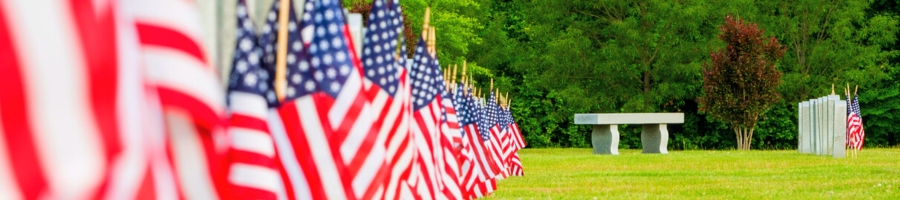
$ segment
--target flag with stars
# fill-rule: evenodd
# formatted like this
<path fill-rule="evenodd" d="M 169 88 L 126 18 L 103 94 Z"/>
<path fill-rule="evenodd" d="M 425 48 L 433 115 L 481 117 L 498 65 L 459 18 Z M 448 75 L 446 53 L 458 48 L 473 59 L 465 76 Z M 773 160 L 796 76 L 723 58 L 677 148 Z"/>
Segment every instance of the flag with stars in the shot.
<path fill-rule="evenodd" d="M 446 80 L 443 77 L 436 53 L 435 54 L 435 59 L 433 63 L 433 68 L 438 70 L 438 77 L 436 77 L 440 86 L 438 89 L 440 91 L 441 115 L 440 128 L 438 138 L 439 152 L 435 153 L 439 178 L 439 185 L 442 197 L 449 199 L 462 199 L 462 193 L 459 180 L 460 174 L 459 167 L 459 157 L 461 145 L 461 139 L 459 125 L 452 97 L 448 89 Z"/>
<path fill-rule="evenodd" d="M 416 195 L 424 199 L 436 199 L 435 194 L 439 188 L 435 154 L 439 148 L 439 140 L 442 106 L 440 100 L 440 90 L 442 86 L 437 77 L 440 77 L 438 69 L 434 69 L 433 58 L 427 51 L 426 42 L 420 38 L 415 50 L 414 59 L 415 63 L 410 71 L 410 75 L 412 83 L 412 116 L 410 124 L 410 131 L 414 140 L 416 155 L 414 165 L 414 188 Z"/>
<path fill-rule="evenodd" d="M 383 0 L 374 0 L 372 5 L 363 43 L 363 72 L 366 78 L 364 84 L 368 91 L 367 95 L 372 101 L 372 112 L 377 114 L 372 129 L 378 133 L 367 136 L 378 143 L 372 143 L 369 159 L 380 159 L 386 161 L 379 166 L 368 166 L 373 169 L 368 173 L 376 173 L 376 180 L 384 180 L 375 183 L 374 179 L 369 189 L 380 189 L 384 194 L 380 196 L 389 199 L 401 198 L 397 194 L 402 189 L 400 176 L 411 167 L 412 152 L 409 145 L 409 100 L 410 96 L 407 71 L 403 66 L 405 61 L 396 50 L 399 44 L 398 40 L 402 29 L 399 12 Z M 373 197 L 371 192 L 367 192 L 364 198 L 369 199 Z M 389 153 L 386 149 L 387 145 L 391 147 Z M 391 142 L 387 142 L 389 138 Z M 377 170 L 373 168 L 381 168 Z"/>
<path fill-rule="evenodd" d="M 471 123 L 471 125 L 467 125 L 467 131 L 472 130 L 472 132 L 468 135 L 473 136 L 470 140 L 474 146 L 476 150 L 475 154 L 479 164 L 482 169 L 482 173 L 479 174 L 479 178 L 472 189 L 476 196 L 477 197 L 485 196 L 496 189 L 496 183 L 493 177 L 500 172 L 499 167 L 496 162 L 491 149 L 490 138 L 486 109 L 483 99 L 473 96 L 469 96 L 469 106 L 471 114 L 467 118 L 472 121 L 467 123 Z"/>
<path fill-rule="evenodd" d="M 850 138 L 848 138 L 851 142 L 851 148 L 856 148 L 857 150 L 861 150 L 864 144 L 865 132 L 863 128 L 863 123 L 861 117 L 861 113 L 858 99 L 858 95 L 855 95 L 852 101 L 850 109 L 851 113 L 848 119 L 848 127 L 850 134 Z"/>
<path fill-rule="evenodd" d="M 496 101 L 496 97 L 493 91 L 492 91 L 489 98 L 486 103 L 484 110 L 485 120 L 485 126 L 488 134 L 487 141 L 490 145 L 491 152 L 494 160 L 495 167 L 499 170 L 496 175 L 501 175 L 505 165 L 503 159 L 502 149 L 499 124 L 498 122 L 499 108 Z"/>
<path fill-rule="evenodd" d="M 285 91 L 285 99 L 280 103 L 275 97 L 274 90 L 268 90 L 266 94 L 267 100 L 272 107 L 267 119 L 276 147 L 282 167 L 281 172 L 283 176 L 286 196 L 290 199 L 333 199 L 354 198 L 350 184 L 351 183 L 344 161 L 340 155 L 338 139 L 334 136 L 328 114 L 328 99 L 319 87 L 320 83 L 315 76 L 315 70 L 309 61 L 311 57 L 304 40 L 311 41 L 311 37 L 301 37 L 301 33 L 307 33 L 315 27 L 311 14 L 315 2 L 307 1 L 302 25 L 298 20 L 293 6 L 289 6 L 286 62 L 286 78 L 288 85 Z M 260 38 L 260 45 L 263 50 L 263 67 L 274 80 L 279 25 L 278 18 L 280 2 L 276 0 L 267 14 Z M 319 78 L 323 78 L 324 74 L 319 74 Z"/>
<path fill-rule="evenodd" d="M 413 152 L 409 130 L 410 112 L 410 85 L 408 79 L 408 72 L 405 68 L 405 45 L 401 46 L 400 55 L 396 50 L 402 37 L 402 18 L 398 0 L 389 4 L 383 0 L 374 0 L 372 5 L 363 43 L 362 62 L 365 79 L 364 86 L 368 90 L 367 94 L 372 101 L 372 111 L 376 116 L 372 129 L 378 131 L 375 140 L 380 142 L 380 148 L 384 148 L 383 157 L 385 161 L 382 173 L 377 174 L 384 179 L 382 187 L 382 199 L 399 199 L 412 197 L 407 181 L 412 169 Z M 377 154 L 372 154 L 371 158 L 374 159 Z M 378 189 L 373 186 L 369 189 Z"/>
<path fill-rule="evenodd" d="M 228 180 L 232 187 L 231 193 L 233 197 L 240 199 L 280 199 L 284 199 L 284 189 L 273 139 L 266 121 L 270 103 L 276 103 L 267 101 L 266 94 L 272 94 L 269 72 L 261 67 L 262 50 L 257 44 L 257 40 L 253 23 L 248 17 L 246 4 L 244 0 L 239 0 L 236 8 L 237 20 L 237 40 L 228 85 L 228 106 L 230 115 L 228 132 L 230 139 L 229 171 Z"/>
<path fill-rule="evenodd" d="M 473 124 L 471 119 L 469 105 L 464 87 L 461 83 L 456 89 L 454 99 L 457 106 L 457 111 L 461 128 L 462 146 L 460 158 L 461 163 L 460 166 L 460 185 L 463 195 L 463 197 L 468 199 L 475 198 L 475 194 L 472 189 L 478 176 L 482 171 L 476 159 L 477 157 L 475 154 L 476 148 L 470 139 L 474 137 L 468 134 L 474 130 L 468 130 L 467 125 Z"/>

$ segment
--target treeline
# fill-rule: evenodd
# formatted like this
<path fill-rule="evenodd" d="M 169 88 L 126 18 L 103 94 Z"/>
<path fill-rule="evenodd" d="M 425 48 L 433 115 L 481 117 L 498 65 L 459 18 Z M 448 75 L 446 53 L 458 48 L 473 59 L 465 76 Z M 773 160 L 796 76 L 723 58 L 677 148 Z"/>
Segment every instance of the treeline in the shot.
<path fill-rule="evenodd" d="M 502 91 L 510 91 L 513 112 L 529 147 L 589 147 L 591 127 L 574 125 L 573 113 L 660 112 L 685 112 L 685 124 L 669 126 L 671 149 L 726 149 L 735 147 L 735 134 L 726 125 L 698 111 L 697 98 L 702 95 L 702 65 L 710 60 L 710 52 L 726 46 L 716 38 L 726 15 L 730 14 L 750 22 L 759 24 L 767 36 L 775 37 L 787 48 L 784 58 L 776 67 L 784 74 L 778 89 L 783 99 L 760 117 L 753 139 L 752 149 L 796 149 L 797 102 L 831 93 L 832 83 L 840 96 L 845 85 L 858 86 L 867 147 L 895 146 L 900 144 L 900 129 L 893 126 L 900 124 L 900 20 L 900 6 L 896 0 L 814 0 L 792 1 L 770 0 L 759 1 L 741 0 L 640 0 L 618 1 L 576 0 L 566 1 L 524 0 L 401 0 L 413 35 L 420 34 L 423 8 L 430 5 L 434 13 L 431 24 L 437 27 L 441 62 L 444 66 L 466 61 L 475 81 L 485 87 L 491 78 Z M 620 148 L 640 148 L 640 126 L 622 125 Z M 357 1 L 345 0 L 345 6 Z"/>

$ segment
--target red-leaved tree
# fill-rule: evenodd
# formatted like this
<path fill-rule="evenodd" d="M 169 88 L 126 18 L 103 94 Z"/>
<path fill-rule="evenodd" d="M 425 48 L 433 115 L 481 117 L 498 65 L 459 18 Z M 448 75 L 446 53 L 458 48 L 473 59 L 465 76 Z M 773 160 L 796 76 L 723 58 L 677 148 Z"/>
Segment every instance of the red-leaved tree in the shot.
<path fill-rule="evenodd" d="M 704 63 L 703 76 L 703 94 L 700 98 L 701 110 L 720 120 L 727 122 L 734 131 L 737 139 L 737 148 L 741 150 L 749 150 L 754 129 L 760 115 L 766 112 L 775 103 L 780 100 L 780 96 L 776 88 L 780 83 L 781 72 L 776 69 L 776 63 L 783 57 L 785 50 L 774 37 L 764 37 L 764 32 L 757 24 L 746 22 L 728 15 L 720 29 L 722 33 L 718 37 L 728 45 L 724 48 L 711 52 L 711 62 Z"/>

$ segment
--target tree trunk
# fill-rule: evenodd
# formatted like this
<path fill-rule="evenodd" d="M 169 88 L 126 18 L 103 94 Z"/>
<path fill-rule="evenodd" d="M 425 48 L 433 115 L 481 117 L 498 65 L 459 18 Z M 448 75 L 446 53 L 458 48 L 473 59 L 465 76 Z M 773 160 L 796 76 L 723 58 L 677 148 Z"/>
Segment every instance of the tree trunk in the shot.
<path fill-rule="evenodd" d="M 744 144 L 742 136 L 741 129 L 739 126 L 734 126 L 733 129 L 735 132 L 737 143 L 736 142 L 738 151 L 739 150 L 743 150 L 743 144 Z"/>
<path fill-rule="evenodd" d="M 754 128 L 748 128 L 740 126 L 736 126 L 732 129 L 735 131 L 737 143 L 737 149 L 740 150 L 750 150 Z"/>
<path fill-rule="evenodd" d="M 746 150 L 750 150 L 751 146 L 752 138 L 754 130 L 754 129 L 752 126 L 750 129 L 749 127 L 747 131 L 746 129 L 746 142 L 745 146 Z"/>

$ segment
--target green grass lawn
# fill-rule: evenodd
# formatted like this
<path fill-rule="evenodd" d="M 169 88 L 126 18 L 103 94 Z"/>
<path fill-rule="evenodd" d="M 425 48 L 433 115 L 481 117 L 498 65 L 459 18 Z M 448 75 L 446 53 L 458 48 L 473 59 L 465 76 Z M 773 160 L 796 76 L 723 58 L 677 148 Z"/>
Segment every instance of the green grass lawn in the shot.
<path fill-rule="evenodd" d="M 900 149 L 866 149 L 858 154 L 858 158 L 835 159 L 830 157 L 801 154 L 795 151 L 671 151 L 668 155 L 650 154 L 640 154 L 640 150 L 621 150 L 621 156 L 591 155 L 591 149 L 521 149 L 519 153 L 525 172 L 524 177 L 512 177 L 498 182 L 498 190 L 489 199 L 900 199 Z"/>

